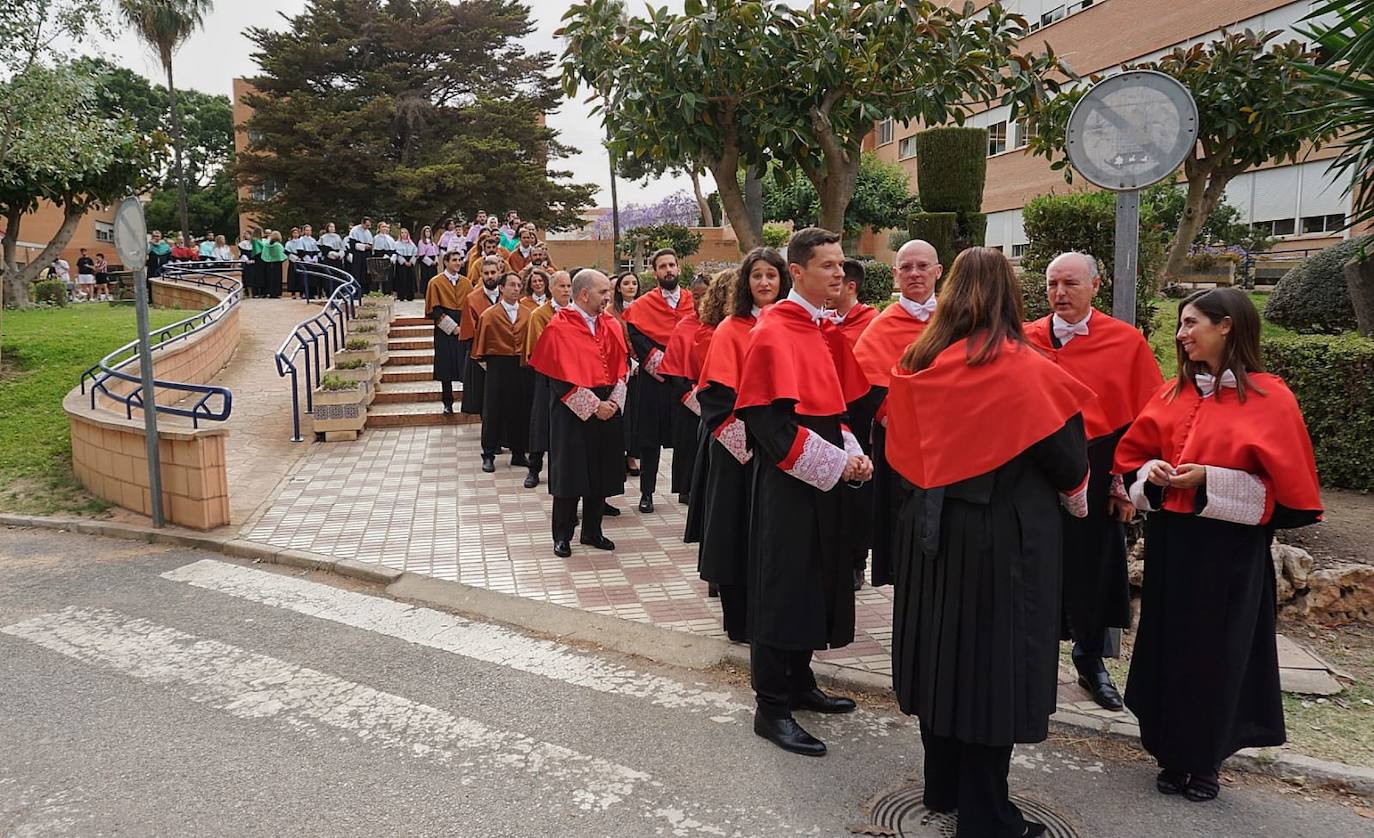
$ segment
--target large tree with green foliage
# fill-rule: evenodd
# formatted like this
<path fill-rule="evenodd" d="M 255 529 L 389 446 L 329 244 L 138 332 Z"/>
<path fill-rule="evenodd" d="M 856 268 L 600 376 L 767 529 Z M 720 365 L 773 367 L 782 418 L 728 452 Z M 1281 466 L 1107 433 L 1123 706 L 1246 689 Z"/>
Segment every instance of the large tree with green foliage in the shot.
<path fill-rule="evenodd" d="M 847 237 L 858 235 L 865 227 L 877 232 L 884 228 L 904 227 L 909 216 L 919 204 L 917 198 L 911 191 L 909 177 L 901 166 L 881 161 L 874 153 L 864 153 L 861 158 L 853 195 L 846 209 L 842 231 Z M 784 178 L 776 167 L 765 176 L 763 195 L 765 221 L 791 221 L 796 229 L 817 224 L 822 210 L 820 197 L 811 181 L 803 177 Z"/>
<path fill-rule="evenodd" d="M 1188 252 L 1212 212 L 1223 201 L 1226 185 L 1246 170 L 1270 161 L 1298 161 L 1300 157 L 1334 137 L 1334 130 L 1323 123 L 1318 109 L 1331 98 L 1329 93 L 1312 84 L 1303 69 L 1314 55 L 1300 42 L 1275 43 L 1280 32 L 1227 32 L 1214 41 L 1174 49 L 1157 61 L 1134 65 L 1130 69 L 1154 69 L 1176 78 L 1192 93 L 1199 111 L 1199 140 L 1182 167 L 1187 195 L 1164 269 L 1166 277 L 1183 273 Z M 1065 134 L 1070 111 L 1089 88 L 1085 85 L 1051 98 L 1038 99 L 1033 107 L 1031 152 L 1046 157 L 1071 180 L 1073 170 L 1068 166 Z"/>
<path fill-rule="evenodd" d="M 548 162 L 568 153 L 542 121 L 542 114 L 556 109 L 561 97 L 548 72 L 554 59 L 548 53 L 528 53 L 520 43 L 532 32 L 528 7 L 512 0 L 406 0 L 309 0 L 304 11 L 278 27 L 249 29 L 261 73 L 250 80 L 259 92 L 245 99 L 255 112 L 246 125 L 252 140 L 237 165 L 241 177 L 263 195 L 247 207 L 273 226 L 334 220 L 342 225 L 366 213 L 414 224 L 436 224 L 445 217 L 479 209 L 517 209 L 523 217 L 551 230 L 574 225 L 594 192 L 593 186 L 567 183 L 568 172 L 548 170 Z"/>

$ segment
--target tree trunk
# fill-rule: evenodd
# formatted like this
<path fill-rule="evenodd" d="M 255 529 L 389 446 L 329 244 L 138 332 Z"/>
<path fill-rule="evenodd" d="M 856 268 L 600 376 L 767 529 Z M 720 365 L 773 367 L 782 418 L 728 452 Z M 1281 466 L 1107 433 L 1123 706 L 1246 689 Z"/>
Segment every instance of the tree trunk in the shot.
<path fill-rule="evenodd" d="M 740 250 L 743 254 L 762 244 L 761 231 L 755 233 L 738 179 L 740 160 L 738 134 L 738 128 L 734 121 L 733 113 L 729 113 L 724 121 L 725 129 L 720 157 L 703 161 L 712 174 L 716 182 L 722 210 L 734 229 Z"/>
<path fill-rule="evenodd" d="M 620 258 L 619 254 L 620 238 L 620 227 L 617 188 L 616 167 L 616 159 L 608 144 L 608 156 L 610 167 L 610 191 L 612 207 L 612 227 L 613 237 L 612 264 L 611 268 L 614 274 L 620 274 Z M 607 132 L 608 142 L 610 138 L 608 127 Z"/>
<path fill-rule="evenodd" d="M 1358 257 L 1344 265 L 1344 274 L 1355 315 L 1359 333 L 1367 337 L 1374 337 L 1374 259 L 1362 260 Z"/>
<path fill-rule="evenodd" d="M 694 193 L 702 220 L 702 227 L 716 227 L 717 223 L 711 210 L 710 205 L 702 191 L 699 173 L 694 164 L 688 169 Z"/>
<path fill-rule="evenodd" d="M 186 244 L 190 244 L 187 192 L 184 174 L 182 151 L 183 140 L 182 135 L 177 94 L 174 86 L 172 64 L 169 56 L 165 63 L 169 96 L 174 152 L 174 175 L 177 183 L 179 216 L 182 237 Z"/>
<path fill-rule="evenodd" d="M 819 227 L 845 235 L 845 216 L 848 205 L 852 199 L 857 181 L 858 156 L 846 154 L 843 159 L 837 159 L 827 156 L 825 163 L 825 175 L 820 182 L 814 182 L 820 201 Z"/>
<path fill-rule="evenodd" d="M 744 188 L 744 200 L 748 212 L 750 232 L 761 241 L 764 211 L 763 202 L 763 184 L 762 173 L 758 166 L 750 166 L 745 169 Z"/>
<path fill-rule="evenodd" d="M 1166 261 L 1163 280 L 1167 282 L 1187 271 L 1187 258 L 1191 247 L 1203 226 L 1223 196 L 1225 188 L 1233 176 L 1219 170 L 1206 171 L 1200 168 L 1189 176 L 1185 206 Z"/>
<path fill-rule="evenodd" d="M 23 307 L 28 305 L 30 301 L 27 290 L 27 283 L 19 281 L 19 271 L 14 261 L 23 213 L 21 207 L 9 207 L 5 213 L 6 225 L 6 234 L 3 240 L 3 264 L 0 264 L 0 273 L 3 273 L 3 279 L 0 283 L 3 293 L 0 297 L 0 306 Z"/>
<path fill-rule="evenodd" d="M 12 238 L 7 235 L 5 245 L 6 268 L 5 273 L 5 293 L 7 302 L 13 305 L 28 305 L 27 285 L 39 277 L 42 271 L 51 264 L 70 242 L 87 208 L 85 202 L 71 201 L 64 204 L 64 217 L 62 223 L 52 239 L 38 256 L 21 269 L 14 269 Z M 17 240 L 18 219 L 7 216 L 10 230 L 16 230 L 15 237 Z"/>

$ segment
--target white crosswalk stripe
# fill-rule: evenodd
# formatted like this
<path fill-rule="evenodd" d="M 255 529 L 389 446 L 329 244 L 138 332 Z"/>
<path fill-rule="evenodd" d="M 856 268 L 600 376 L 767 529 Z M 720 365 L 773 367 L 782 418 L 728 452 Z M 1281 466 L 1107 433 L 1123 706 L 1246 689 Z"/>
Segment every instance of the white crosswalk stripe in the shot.
<path fill-rule="evenodd" d="M 725 835 L 733 833 L 711 825 L 677 802 L 646 772 L 484 723 L 295 664 L 107 609 L 71 607 L 0 628 L 1 633 L 25 640 L 85 664 L 106 667 L 132 677 L 165 686 L 182 697 L 244 719 L 266 719 L 285 724 L 301 735 L 318 735 L 328 729 L 376 747 L 390 749 L 457 770 L 466 778 L 497 777 L 520 771 L 552 786 L 577 810 L 593 812 L 628 806 L 658 826 L 655 831 L 675 835 Z"/>

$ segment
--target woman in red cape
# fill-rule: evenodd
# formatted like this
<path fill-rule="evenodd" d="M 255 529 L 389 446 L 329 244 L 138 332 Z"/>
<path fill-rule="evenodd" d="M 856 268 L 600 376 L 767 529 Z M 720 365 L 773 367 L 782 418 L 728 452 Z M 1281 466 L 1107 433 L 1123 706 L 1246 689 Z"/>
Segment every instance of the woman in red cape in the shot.
<path fill-rule="evenodd" d="M 1139 719 L 1142 743 L 1159 762 L 1158 791 L 1203 802 L 1217 796 L 1219 764 L 1242 747 L 1276 746 L 1286 741 L 1275 638 L 1275 586 L 1270 549 L 1274 529 L 1308 525 L 1321 519 L 1321 503 L 1312 446 L 1297 401 L 1279 377 L 1262 372 L 1259 317 L 1247 296 L 1237 289 L 1221 288 L 1197 292 L 1181 302 L 1176 335 L 1178 374 L 1145 407 L 1118 446 L 1115 463 L 1137 508 L 1149 512 L 1145 533 L 1145 570 L 1140 619 L 1124 701 Z"/>
<path fill-rule="evenodd" d="M 897 475 L 899 509 L 892 540 L 895 560 L 893 655 L 894 687 L 903 712 L 918 715 L 925 754 L 924 803 L 935 812 L 958 811 L 957 837 L 1012 838 L 1044 834 L 1045 826 L 1026 820 L 1009 798 L 1007 779 L 1013 744 L 1044 741 L 1056 704 L 1059 626 L 1061 503 L 1079 515 L 1086 514 L 1087 460 L 1082 412 L 1093 393 L 1027 344 L 1022 331 L 1020 292 L 1010 264 L 1000 251 L 973 247 L 956 257 L 931 323 L 894 368 L 888 398 L 887 458 Z"/>

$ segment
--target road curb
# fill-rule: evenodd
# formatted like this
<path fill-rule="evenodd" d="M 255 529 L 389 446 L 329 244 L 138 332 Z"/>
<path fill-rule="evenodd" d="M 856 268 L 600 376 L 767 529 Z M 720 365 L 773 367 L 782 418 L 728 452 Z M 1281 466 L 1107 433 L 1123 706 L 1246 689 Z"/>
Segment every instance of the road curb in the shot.
<path fill-rule="evenodd" d="M 0 526 L 55 530 L 215 552 L 228 556 L 310 570 L 322 570 L 381 586 L 388 596 L 416 604 L 461 612 L 549 635 L 684 668 L 704 669 L 727 663 L 748 668 L 749 647 L 719 638 L 707 637 L 462 584 L 313 552 L 279 548 L 238 538 L 88 519 L 0 514 Z M 1226 768 L 1270 776 L 1301 785 L 1336 785 L 1365 796 L 1374 796 L 1374 769 L 1323 760 L 1275 749 L 1246 749 L 1227 760 Z M 1052 728 L 1073 734 L 1089 733 L 1139 745 L 1138 731 L 1133 723 L 1108 720 L 1061 709 L 1050 718 Z M 891 683 L 888 677 L 817 661 L 812 665 L 821 682 L 845 690 L 890 696 Z"/>

